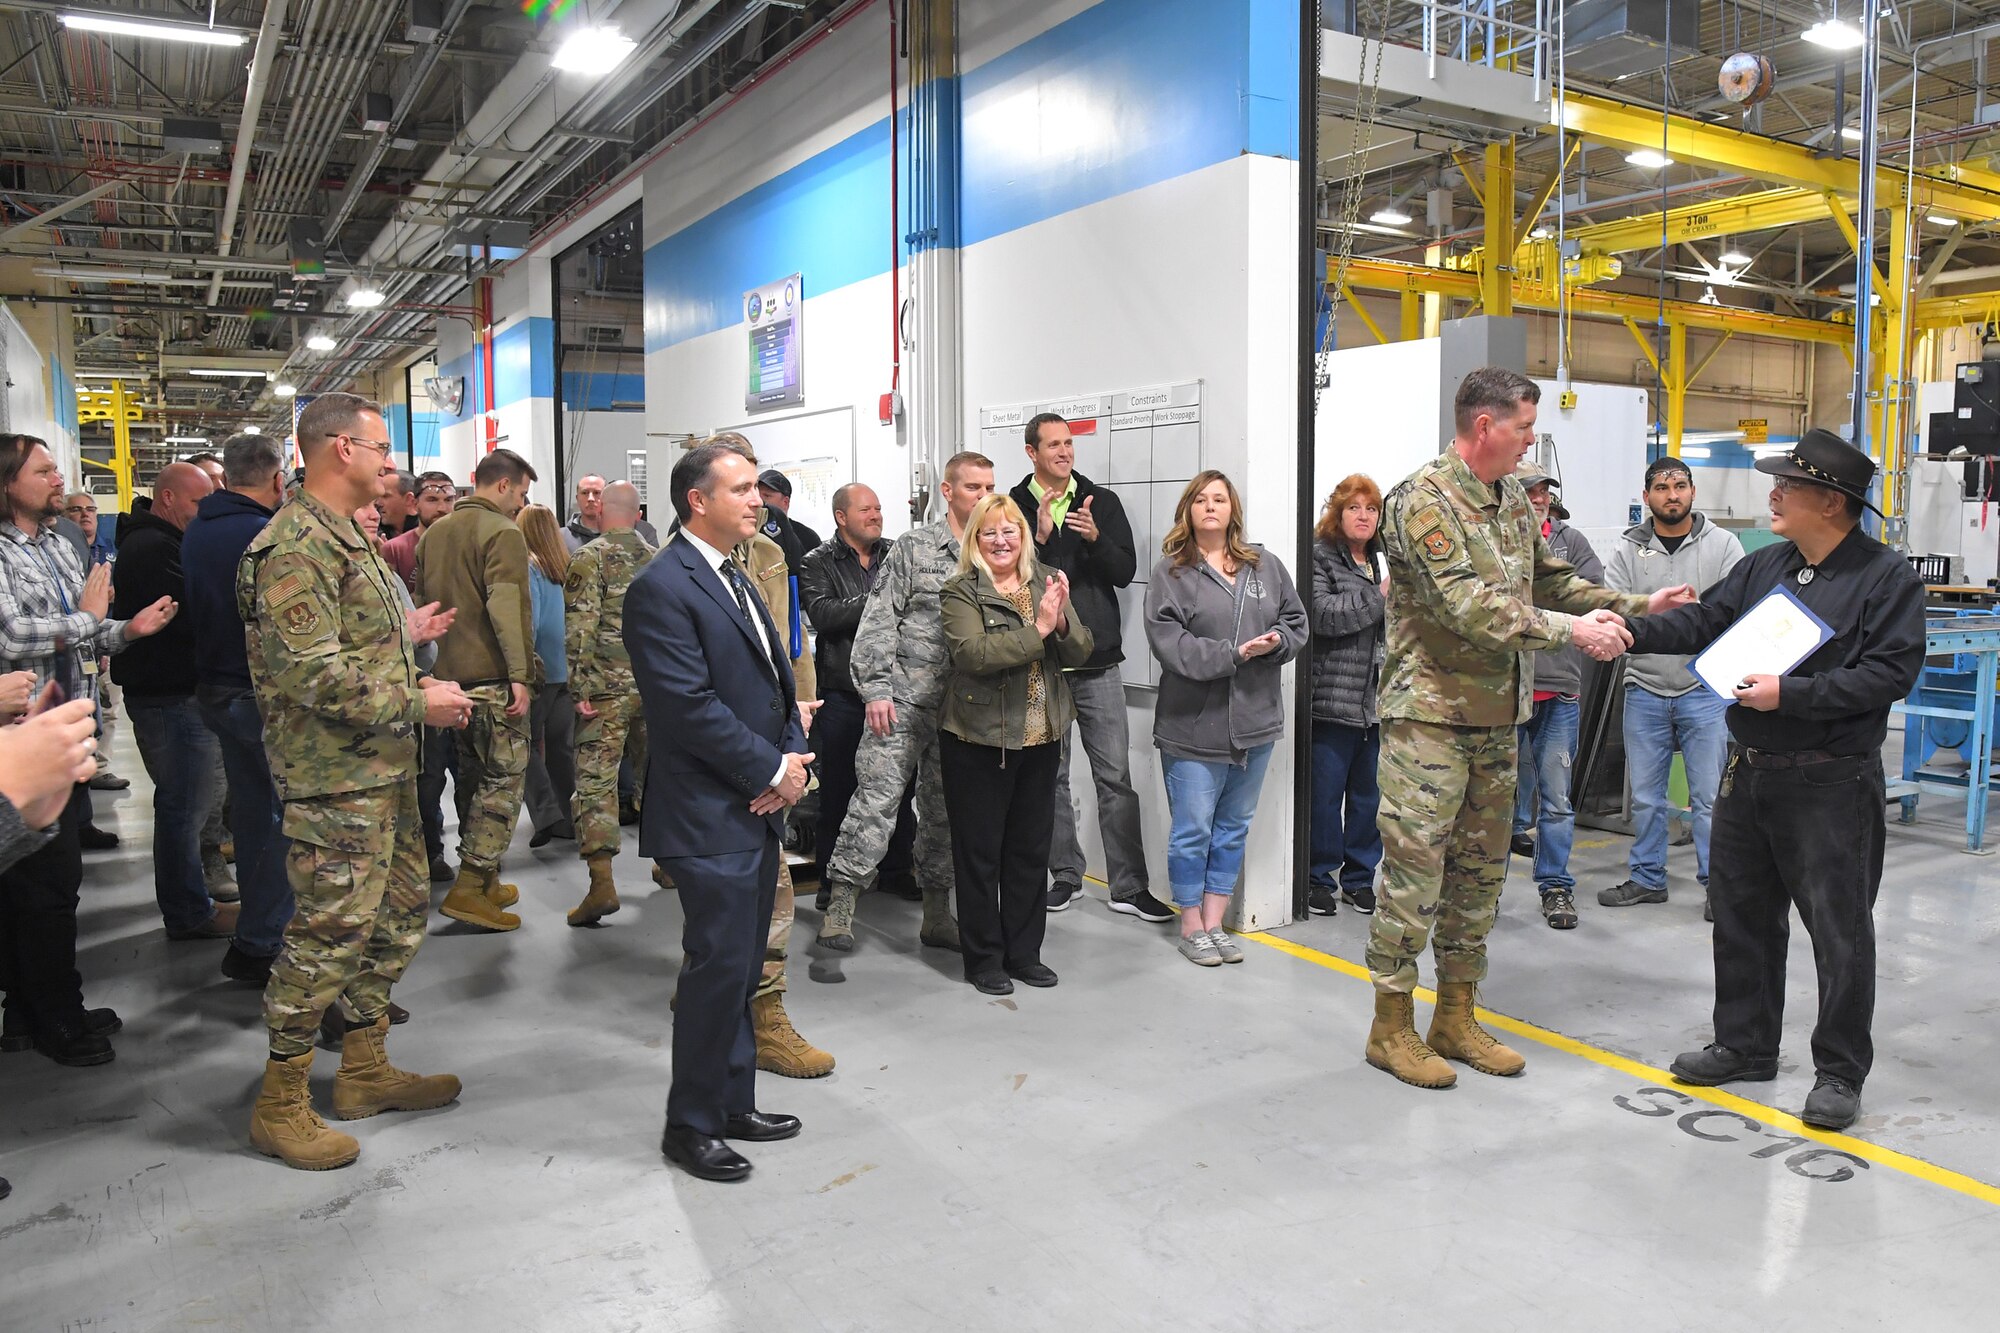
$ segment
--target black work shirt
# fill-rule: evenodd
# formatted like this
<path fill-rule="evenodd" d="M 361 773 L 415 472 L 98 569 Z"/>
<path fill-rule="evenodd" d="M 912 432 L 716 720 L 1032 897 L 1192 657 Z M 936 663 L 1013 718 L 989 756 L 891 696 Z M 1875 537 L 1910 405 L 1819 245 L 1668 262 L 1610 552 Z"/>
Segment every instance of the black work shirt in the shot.
<path fill-rule="evenodd" d="M 1820 750 L 1843 755 L 1877 752 L 1885 740 L 1890 706 L 1908 696 L 1925 663 L 1924 587 L 1905 557 L 1855 528 L 1816 568 L 1811 580 L 1801 585 L 1796 576 L 1808 563 L 1795 545 L 1784 541 L 1759 549 L 1738 562 L 1719 584 L 1702 594 L 1702 602 L 1630 620 L 1634 653 L 1698 653 L 1781 583 L 1834 631 L 1832 637 L 1781 679 L 1778 709 L 1767 713 L 1733 703 L 1725 717 L 1734 740 L 1750 748 L 1777 752 Z"/>

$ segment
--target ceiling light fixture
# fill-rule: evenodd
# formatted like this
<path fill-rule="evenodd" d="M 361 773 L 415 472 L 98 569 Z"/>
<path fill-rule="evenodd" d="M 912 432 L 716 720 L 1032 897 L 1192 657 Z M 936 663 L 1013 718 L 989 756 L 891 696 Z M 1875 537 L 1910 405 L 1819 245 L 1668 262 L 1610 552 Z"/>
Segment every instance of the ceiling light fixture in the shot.
<path fill-rule="evenodd" d="M 185 373 L 196 377 L 225 378 L 269 378 L 269 372 L 257 369 L 209 368 L 188 368 Z"/>
<path fill-rule="evenodd" d="M 186 444 L 208 446 L 211 442 L 209 437 L 178 435 L 163 437 L 162 444 L 175 445 Z"/>
<path fill-rule="evenodd" d="M 1948 227 L 1958 225 L 1958 220 L 1950 216 L 1941 214 L 1926 214 L 1925 221 L 1933 225 Z"/>
<path fill-rule="evenodd" d="M 371 285 L 365 284 L 357 287 L 346 296 L 346 303 L 350 308 L 361 309 L 371 309 L 381 306 L 387 298 L 383 292 Z"/>
<path fill-rule="evenodd" d="M 132 20 L 93 14 L 67 13 L 60 16 L 60 21 L 66 28 L 103 34 L 168 40 L 216 46 L 240 47 L 246 43 L 246 35 L 240 32 L 166 22 Z"/>
<path fill-rule="evenodd" d="M 1685 459 L 1689 458 L 1699 460 L 1706 460 L 1712 456 L 1710 448 L 1703 446 L 1690 446 L 1684 444 L 1679 456 Z"/>
<path fill-rule="evenodd" d="M 1645 169 L 1656 170 L 1672 165 L 1673 160 L 1660 152 L 1649 148 L 1639 148 L 1627 154 L 1625 160 L 1628 164 Z"/>
<path fill-rule="evenodd" d="M 1851 23 L 1830 17 L 1803 30 L 1802 36 L 1804 40 L 1831 50 L 1841 51 L 1857 49 L 1864 44 L 1863 34 Z"/>
<path fill-rule="evenodd" d="M 1370 221 L 1375 224 L 1387 226 L 1407 226 L 1413 221 L 1412 216 L 1392 206 L 1386 206 L 1371 214 Z"/>
<path fill-rule="evenodd" d="M 282 399 L 292 398 L 298 393 L 297 387 L 287 382 L 279 381 L 271 384 L 271 391 L 275 397 Z"/>
<path fill-rule="evenodd" d="M 1553 234 L 1550 228 L 1543 226 L 1538 226 L 1529 232 L 1530 239 L 1540 240 L 1549 238 Z"/>
<path fill-rule="evenodd" d="M 308 349 L 317 352 L 326 352 L 334 350 L 337 346 L 335 339 L 324 333 L 314 333 L 308 337 L 305 344 Z"/>
<path fill-rule="evenodd" d="M 263 432 L 261 427 L 253 424 L 244 426 L 241 433 L 252 435 L 261 435 Z"/>
<path fill-rule="evenodd" d="M 1748 266 L 1752 261 L 1752 257 L 1739 251 L 1731 250 L 1720 255 L 1718 262 L 1723 265 Z"/>
<path fill-rule="evenodd" d="M 562 72 L 599 76 L 610 73 L 636 49 L 637 42 L 624 36 L 617 27 L 592 25 L 577 29 L 564 40 L 551 60 L 551 67 Z"/>
<path fill-rule="evenodd" d="M 1845 139 L 1859 142 L 1863 137 L 1863 133 L 1860 127 L 1852 125 L 1843 125 L 1840 130 L 1841 136 Z"/>

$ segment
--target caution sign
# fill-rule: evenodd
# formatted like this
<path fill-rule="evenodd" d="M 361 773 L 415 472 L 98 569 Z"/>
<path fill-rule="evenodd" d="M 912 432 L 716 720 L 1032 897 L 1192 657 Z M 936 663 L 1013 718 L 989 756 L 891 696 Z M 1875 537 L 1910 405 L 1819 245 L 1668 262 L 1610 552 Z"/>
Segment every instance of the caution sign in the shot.
<path fill-rule="evenodd" d="M 1768 419 L 1755 418 L 1753 419 L 1739 419 L 1737 426 L 1743 434 L 1743 443 L 1751 445 L 1768 443 Z"/>

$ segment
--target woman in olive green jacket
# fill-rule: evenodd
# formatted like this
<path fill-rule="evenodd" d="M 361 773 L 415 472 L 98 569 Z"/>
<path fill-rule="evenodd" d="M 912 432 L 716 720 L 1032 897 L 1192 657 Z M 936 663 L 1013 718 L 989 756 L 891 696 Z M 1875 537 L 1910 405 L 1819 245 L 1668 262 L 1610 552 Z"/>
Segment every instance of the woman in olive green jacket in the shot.
<path fill-rule="evenodd" d="M 1058 976 L 1039 959 L 1046 923 L 1045 896 L 1060 741 L 1075 719 L 1074 703 L 1061 669 L 1083 665 L 1093 649 L 1088 627 L 1070 610 L 1068 579 L 1061 571 L 1039 573 L 1029 544 L 1032 531 L 1017 504 L 1003 492 L 983 499 L 967 520 L 958 573 L 941 588 L 941 618 L 953 668 L 941 709 L 939 742 L 944 794 L 952 826 L 959 929 L 966 979 L 985 994 L 1010 994 L 1015 980 L 1038 987 L 1055 986 Z"/>

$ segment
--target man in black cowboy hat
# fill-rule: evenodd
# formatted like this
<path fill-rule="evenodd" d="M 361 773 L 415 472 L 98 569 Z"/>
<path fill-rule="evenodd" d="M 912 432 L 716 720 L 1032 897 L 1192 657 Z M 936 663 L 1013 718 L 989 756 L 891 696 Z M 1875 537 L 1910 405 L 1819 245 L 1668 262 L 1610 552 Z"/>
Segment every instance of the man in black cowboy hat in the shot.
<path fill-rule="evenodd" d="M 1800 1117 L 1815 1128 L 1842 1129 L 1854 1122 L 1871 1061 L 1876 948 L 1871 913 L 1883 867 L 1885 794 L 1880 753 L 1892 704 L 1908 695 L 1925 664 L 1924 588 L 1905 558 L 1858 529 L 1876 464 L 1833 432 L 1814 428 L 1786 455 L 1759 459 L 1756 466 L 1775 478 L 1769 498 L 1773 532 L 1786 539 L 1751 553 L 1696 604 L 1631 621 L 1634 653 L 1699 653 L 1778 586 L 1795 596 L 1832 628 L 1832 637 L 1785 675 L 1753 674 L 1735 685 L 1726 718 L 1732 740 L 1713 814 L 1710 887 L 1716 984 L 1713 1045 L 1678 1057 L 1670 1068 L 1677 1081 L 1700 1085 L 1773 1079 L 1777 1073 L 1790 911 L 1795 905 L 1813 941 L 1821 999 L 1811 1047 L 1818 1076 Z"/>

